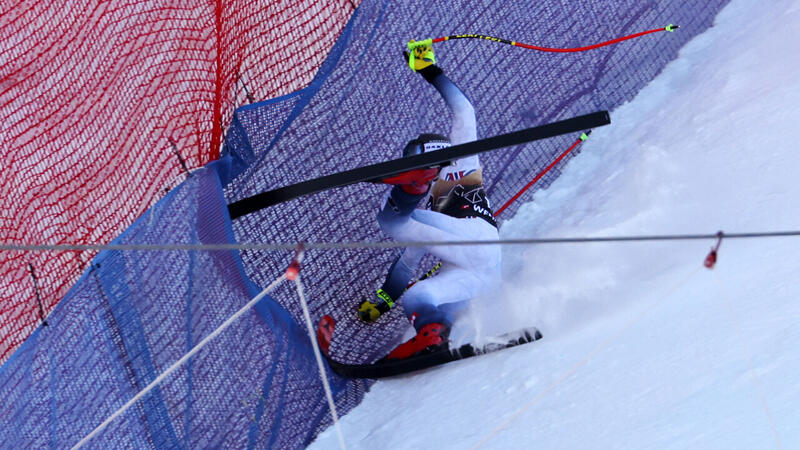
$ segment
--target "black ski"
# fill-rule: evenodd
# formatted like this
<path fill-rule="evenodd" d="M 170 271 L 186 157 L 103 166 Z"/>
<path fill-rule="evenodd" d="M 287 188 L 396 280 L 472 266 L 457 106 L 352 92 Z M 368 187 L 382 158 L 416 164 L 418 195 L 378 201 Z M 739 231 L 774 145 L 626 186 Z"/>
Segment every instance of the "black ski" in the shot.
<path fill-rule="evenodd" d="M 362 182 L 379 182 L 384 179 L 413 169 L 442 166 L 453 160 L 488 151 L 593 128 L 609 124 L 610 118 L 607 111 L 599 111 L 585 115 L 454 146 L 444 149 L 357 168 L 301 182 L 272 190 L 239 200 L 229 205 L 230 217 L 234 219 L 273 205 L 324 190 Z"/>
<path fill-rule="evenodd" d="M 320 348 L 330 367 L 337 375 L 348 378 L 362 378 L 377 379 L 405 374 L 467 358 L 533 342 L 542 338 L 541 333 L 535 328 L 529 328 L 506 334 L 493 339 L 496 343 L 487 344 L 481 347 L 477 347 L 472 344 L 466 344 L 454 349 L 444 349 L 435 352 L 400 360 L 383 360 L 370 364 L 345 364 L 332 359 L 329 354 L 330 345 L 335 325 L 334 318 L 326 315 L 320 321 L 317 332 L 317 336 Z"/>

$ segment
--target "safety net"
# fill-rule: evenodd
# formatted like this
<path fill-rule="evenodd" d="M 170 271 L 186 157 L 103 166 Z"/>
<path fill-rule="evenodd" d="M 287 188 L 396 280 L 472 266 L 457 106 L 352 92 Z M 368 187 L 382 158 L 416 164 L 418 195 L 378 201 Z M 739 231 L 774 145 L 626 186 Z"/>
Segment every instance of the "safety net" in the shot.
<path fill-rule="evenodd" d="M 277 2 L 270 0 L 186 0 L 163 2 L 149 0 L 109 1 L 79 0 L 64 2 L 8 0 L 0 4 L 0 108 L 3 118 L 0 136 L 3 150 L 0 174 L 0 240 L 5 244 L 93 244 L 110 242 L 190 171 L 219 157 L 223 135 L 235 108 L 256 99 L 271 98 L 297 90 L 309 84 L 359 1 L 350 0 Z M 96 251 L 84 250 L 55 252 L 7 251 L 0 253 L 0 364 L 34 329 L 85 270 Z"/>
<path fill-rule="evenodd" d="M 603 109 L 611 110 L 632 98 L 672 59 L 684 43 L 711 25 L 724 0 L 689 5 L 684 1 L 610 3 L 594 0 L 567 2 L 465 2 L 454 5 L 415 1 L 366 0 L 356 9 L 309 86 L 284 96 L 238 108 L 231 119 L 220 161 L 191 173 L 113 242 L 122 245 L 383 241 L 374 217 L 386 186 L 359 184 L 297 199 L 230 221 L 225 204 L 266 190 L 318 176 L 398 157 L 404 143 L 423 132 L 448 133 L 449 119 L 446 107 L 431 87 L 409 70 L 401 55 L 404 41 L 464 33 L 478 33 L 549 47 L 579 47 L 674 23 L 681 25 L 679 32 L 654 34 L 586 52 L 544 53 L 480 39 L 450 40 L 435 45 L 439 66 L 469 95 L 477 111 L 480 138 Z M 282 283 L 118 417 L 114 413 L 285 271 L 292 253 L 254 248 L 243 250 L 138 250 L 131 247 L 101 251 L 47 318 L 48 326 L 39 327 L 0 369 L 0 441 L 12 447 L 71 447 L 111 416 L 113 420 L 87 442 L 91 448 L 164 448 L 168 447 L 293 448 L 305 446 L 332 421 L 304 325 L 296 288 Z M 353 248 L 307 249 L 301 271 L 312 318 L 332 313 L 338 322 L 331 353 L 344 362 L 366 362 L 378 358 L 394 345 L 407 324 L 399 307 L 371 327 L 356 321 L 355 306 L 378 287 L 398 249 Z M 496 205 L 504 202 L 578 137 L 564 136 L 482 155 L 489 196 Z M 327 375 L 340 414 L 358 405 L 370 383 Z M 557 177 L 565 159 L 535 187 L 544 188 Z M 519 202 L 500 215 L 500 220 L 512 216 Z M 287 48 L 286 59 L 294 58 L 292 48 Z M 520 201 L 532 199 L 530 191 Z"/>

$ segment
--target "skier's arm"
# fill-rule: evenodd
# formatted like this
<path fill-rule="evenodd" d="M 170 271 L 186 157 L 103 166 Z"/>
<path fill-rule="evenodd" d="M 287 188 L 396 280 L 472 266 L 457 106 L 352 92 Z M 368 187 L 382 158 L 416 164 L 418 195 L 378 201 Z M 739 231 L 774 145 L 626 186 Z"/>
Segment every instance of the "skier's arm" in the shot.
<path fill-rule="evenodd" d="M 477 140 L 477 124 L 474 107 L 464 93 L 448 78 L 438 66 L 431 64 L 426 67 L 417 70 L 429 83 L 435 87 L 445 101 L 453 115 L 450 137 L 451 144 L 456 145 Z M 443 168 L 439 175 L 439 178 L 432 188 L 431 193 L 433 200 L 433 209 L 436 210 L 440 198 L 458 184 L 469 185 L 481 185 L 483 181 L 480 160 L 478 155 L 475 155 L 453 161 L 451 165 Z"/>
<path fill-rule="evenodd" d="M 465 94 L 443 73 L 442 69 L 435 65 L 431 65 L 418 71 L 425 80 L 435 87 L 445 101 L 453 116 L 450 135 L 450 140 L 452 145 L 456 145 L 477 140 L 477 123 L 474 109 L 471 103 Z"/>

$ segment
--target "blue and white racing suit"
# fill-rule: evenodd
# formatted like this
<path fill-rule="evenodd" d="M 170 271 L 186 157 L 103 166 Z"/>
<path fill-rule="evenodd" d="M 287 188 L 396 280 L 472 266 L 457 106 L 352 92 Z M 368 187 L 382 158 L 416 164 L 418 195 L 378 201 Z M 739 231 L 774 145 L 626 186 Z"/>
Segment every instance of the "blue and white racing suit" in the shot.
<path fill-rule="evenodd" d="M 454 312 L 464 308 L 473 298 L 491 293 L 499 288 L 501 277 L 501 250 L 499 245 L 431 245 L 406 248 L 392 266 L 382 289 L 395 299 L 401 296 L 404 309 L 408 317 L 416 316 L 413 324 L 417 330 L 430 323 L 441 323 L 451 327 Z M 399 186 L 394 186 L 378 214 L 378 220 L 382 230 L 396 241 L 406 242 L 459 241 L 499 240 L 499 235 L 482 185 L 470 186 L 458 186 L 447 197 L 448 207 L 436 209 L 440 211 L 415 209 L 423 196 L 408 194 Z M 444 99 L 453 115 L 449 139 L 453 145 L 477 140 L 477 124 L 474 108 L 462 91 L 443 74 L 438 74 L 431 82 Z M 478 155 L 454 161 L 439 173 L 439 180 L 456 181 L 481 168 Z M 442 267 L 436 276 L 417 282 L 403 293 L 408 283 L 415 274 L 422 258 L 428 252 L 442 260 Z"/>

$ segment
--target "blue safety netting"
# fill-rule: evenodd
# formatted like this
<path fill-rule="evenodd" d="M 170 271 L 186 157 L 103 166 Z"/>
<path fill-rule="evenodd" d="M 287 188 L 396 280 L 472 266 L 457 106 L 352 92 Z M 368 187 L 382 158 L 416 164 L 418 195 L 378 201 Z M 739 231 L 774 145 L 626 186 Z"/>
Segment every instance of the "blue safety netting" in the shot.
<path fill-rule="evenodd" d="M 373 216 L 387 187 L 368 185 L 351 186 L 295 200 L 231 221 L 225 204 L 274 187 L 396 157 L 405 143 L 421 132 L 447 133 L 449 120 L 446 108 L 433 89 L 404 65 L 401 55 L 404 41 L 460 33 L 481 33 L 549 47 L 576 47 L 674 23 L 681 25 L 679 32 L 656 34 L 590 52 L 567 54 L 542 53 L 484 41 L 453 40 L 435 46 L 440 67 L 471 97 L 478 115 L 480 138 L 616 106 L 628 101 L 670 61 L 687 40 L 706 29 L 726 1 L 688 2 L 684 0 L 607 2 L 596 0 L 561 2 L 462 2 L 457 6 L 417 1 L 366 0 L 359 7 L 310 87 L 291 95 L 238 109 L 228 131 L 224 159 L 194 173 L 115 240 L 114 244 L 213 244 L 243 242 L 350 242 L 383 240 Z M 293 256 L 287 252 L 259 250 L 236 251 L 136 250 L 103 251 L 40 328 L 0 369 L 0 448 L 70 447 L 79 441 L 282 273 Z M 88 443 L 93 448 L 303 448 L 331 421 L 294 286 L 285 282 Z M 372 327 L 355 321 L 355 306 L 378 286 L 397 250 L 308 250 L 302 273 L 313 319 L 331 312 L 339 321 L 332 351 L 340 360 L 362 362 L 377 358 L 392 346 L 407 325 L 397 309 Z M 502 204 L 578 137 L 565 136 L 483 155 L 485 178 L 493 203 Z M 350 381 L 328 375 L 341 413 L 357 406 L 369 383 Z M 561 163 L 537 187 L 545 187 L 558 177 Z M 514 215 L 514 206 L 500 219 Z"/>
<path fill-rule="evenodd" d="M 62 448 L 74 445 L 262 290 L 245 277 L 236 251 L 117 250 L 100 252 L 88 271 L 47 319 L 48 326 L 40 328 L 3 367 L 0 376 L 0 418 L 0 448 Z M 267 297 L 221 334 L 91 441 L 91 448 L 190 448 L 301 447 L 310 440 L 328 411 L 307 334 L 271 298 Z M 113 244 L 125 246 L 148 244 L 233 244 L 233 237 L 219 180 L 214 170 L 206 168 L 198 171 L 143 216 Z M 347 396 L 346 389 L 360 389 L 358 385 L 347 386 L 344 380 L 331 378 L 335 394 Z M 278 256 L 288 265 L 292 255 L 284 251 Z"/>

